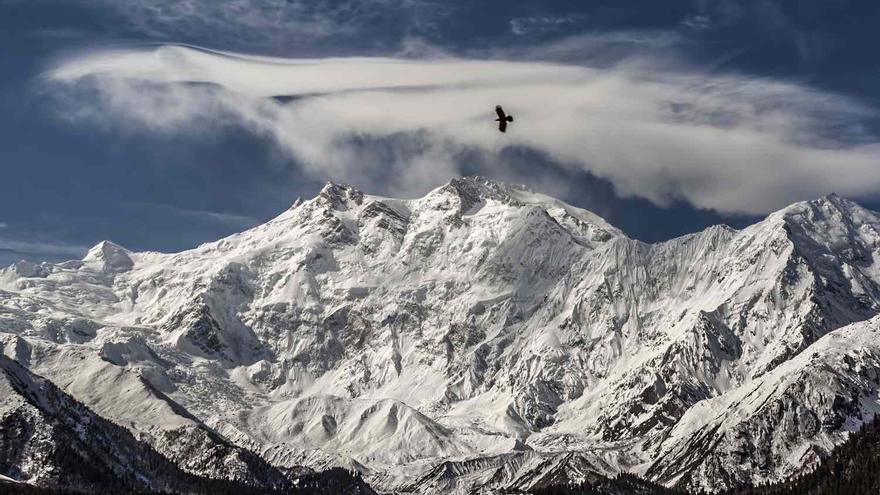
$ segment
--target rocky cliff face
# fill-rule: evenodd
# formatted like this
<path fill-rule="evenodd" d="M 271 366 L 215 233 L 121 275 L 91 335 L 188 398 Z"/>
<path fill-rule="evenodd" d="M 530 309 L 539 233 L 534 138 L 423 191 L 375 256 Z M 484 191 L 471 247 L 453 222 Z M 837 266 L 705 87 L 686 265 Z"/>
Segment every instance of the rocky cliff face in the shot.
<path fill-rule="evenodd" d="M 519 187 L 479 178 L 457 179 L 417 200 L 372 197 L 347 186 L 328 184 L 315 199 L 297 204 L 263 226 L 179 254 L 133 253 L 106 241 L 93 249 L 82 263 L 16 265 L 0 272 L 0 333 L 6 354 L 44 376 L 100 414 L 123 425 L 193 473 L 270 482 L 239 447 L 251 449 L 281 468 L 343 466 L 358 469 L 379 488 L 414 491 L 522 488 L 551 476 L 575 481 L 630 470 L 666 484 L 715 489 L 784 477 L 812 464 L 877 409 L 880 293 L 880 216 L 834 195 L 789 207 L 740 232 L 723 226 L 651 246 L 631 239 L 594 214 Z M 180 435 L 187 435 L 185 455 L 174 454 Z"/>

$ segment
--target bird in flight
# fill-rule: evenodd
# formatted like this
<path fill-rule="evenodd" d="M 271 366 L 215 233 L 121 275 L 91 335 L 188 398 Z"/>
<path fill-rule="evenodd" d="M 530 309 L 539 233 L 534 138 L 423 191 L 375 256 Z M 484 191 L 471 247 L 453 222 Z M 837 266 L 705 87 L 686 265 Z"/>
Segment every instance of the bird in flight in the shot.
<path fill-rule="evenodd" d="M 506 132 L 507 124 L 509 122 L 513 122 L 514 118 L 510 115 L 506 115 L 501 105 L 497 105 L 495 110 L 498 117 L 496 120 L 499 124 L 499 131 L 503 133 Z"/>

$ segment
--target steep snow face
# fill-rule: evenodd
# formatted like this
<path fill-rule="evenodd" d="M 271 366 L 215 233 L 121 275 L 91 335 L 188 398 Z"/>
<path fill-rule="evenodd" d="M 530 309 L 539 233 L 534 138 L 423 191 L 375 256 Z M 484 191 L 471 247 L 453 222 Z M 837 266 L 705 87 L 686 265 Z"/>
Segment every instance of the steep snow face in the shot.
<path fill-rule="evenodd" d="M 100 271 L 111 273 L 116 273 L 128 271 L 133 267 L 133 262 L 130 256 L 130 252 L 124 248 L 110 241 L 103 241 L 90 249 L 82 261 L 85 264 L 90 265 Z"/>
<path fill-rule="evenodd" d="M 481 178 L 456 179 L 416 200 L 374 197 L 347 186 L 328 184 L 315 199 L 299 203 L 262 226 L 177 254 L 133 253 L 106 241 L 93 248 L 82 262 L 13 266 L 0 272 L 0 330 L 7 354 L 36 370 L 100 413 L 143 435 L 161 452 L 172 452 L 168 431 L 200 432 L 219 446 L 234 441 L 282 467 L 343 465 L 360 469 L 381 488 L 408 489 L 526 486 L 515 474 L 525 458 L 581 480 L 588 465 L 598 474 L 635 469 L 665 483 L 717 488 L 741 481 L 775 479 L 793 471 L 807 450 L 820 455 L 878 403 L 871 381 L 852 375 L 876 369 L 876 362 L 856 352 L 815 354 L 840 374 L 835 380 L 799 360 L 839 332 L 857 335 L 873 331 L 880 307 L 879 216 L 835 195 L 793 205 L 742 231 L 720 226 L 653 246 L 629 239 L 596 215 L 523 188 Z M 770 461 L 752 466 L 730 462 L 742 429 L 784 424 L 785 439 L 761 445 Z M 801 416 L 821 418 L 817 428 L 793 427 L 787 422 L 795 403 Z M 734 402 L 749 390 L 774 398 L 775 409 L 762 402 Z M 866 394 L 857 401 L 822 401 L 855 391 Z M 835 364 L 846 355 L 862 368 L 842 369 Z M 720 419 L 708 426 L 698 420 L 707 414 Z M 130 402 L 107 399 L 129 393 Z"/>

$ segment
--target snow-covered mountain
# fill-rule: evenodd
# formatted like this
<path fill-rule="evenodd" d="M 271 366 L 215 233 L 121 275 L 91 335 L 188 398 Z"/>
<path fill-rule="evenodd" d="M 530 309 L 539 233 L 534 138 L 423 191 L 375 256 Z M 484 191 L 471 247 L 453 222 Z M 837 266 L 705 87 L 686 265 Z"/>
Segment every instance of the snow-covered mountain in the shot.
<path fill-rule="evenodd" d="M 123 426 L 190 473 L 261 484 L 274 482 L 253 450 L 278 469 L 339 466 L 360 470 L 377 489 L 426 493 L 532 487 L 630 470 L 664 484 L 713 489 L 783 478 L 808 468 L 880 408 L 880 216 L 836 195 L 793 205 L 742 231 L 720 226 L 655 245 L 630 239 L 596 215 L 527 189 L 481 178 L 456 179 L 416 200 L 374 197 L 347 186 L 328 184 L 315 199 L 299 203 L 262 226 L 178 254 L 134 253 L 105 240 L 82 260 L 56 264 L 18 263 L 0 272 L 0 341 L 5 353 L 106 418 Z"/>

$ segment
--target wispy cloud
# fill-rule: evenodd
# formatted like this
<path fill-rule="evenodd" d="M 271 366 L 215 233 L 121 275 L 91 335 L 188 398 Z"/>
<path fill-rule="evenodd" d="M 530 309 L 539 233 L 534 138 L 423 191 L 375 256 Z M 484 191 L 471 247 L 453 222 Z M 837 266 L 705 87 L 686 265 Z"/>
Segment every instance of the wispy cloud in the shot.
<path fill-rule="evenodd" d="M 542 34 L 556 32 L 565 29 L 569 29 L 586 20 L 588 16 L 581 14 L 570 14 L 568 15 L 539 15 L 515 18 L 510 21 L 510 28 L 512 33 L 519 36 L 534 34 Z"/>
<path fill-rule="evenodd" d="M 116 12 L 134 28 L 155 39 L 196 40 L 214 42 L 226 46 L 278 48 L 283 47 L 294 48 L 298 45 L 314 46 L 326 41 L 337 43 L 365 37 L 378 38 L 377 29 L 392 31 L 398 34 L 416 34 L 429 32 L 435 19 L 443 16 L 451 10 L 449 3 L 431 0 L 228 0 L 220 2 L 212 0 L 82 0 Z"/>
<path fill-rule="evenodd" d="M 32 261 L 59 261 L 69 259 L 80 259 L 86 252 L 89 247 L 53 241 L 27 240 L 4 238 L 0 237 L 0 266 L 24 259 Z"/>
<path fill-rule="evenodd" d="M 601 69 L 555 63 L 465 59 L 415 60 L 377 58 L 284 59 L 242 56 L 167 45 L 158 49 L 101 51 L 65 60 L 46 76 L 61 96 L 75 103 L 64 107 L 69 118 L 164 133 L 208 132 L 217 124 L 236 123 L 271 139 L 310 174 L 404 194 L 434 185 L 462 172 L 475 152 L 489 168 L 505 148 L 518 146 L 541 151 L 564 167 L 592 173 L 613 183 L 620 195 L 642 196 L 662 205 L 676 199 L 725 212 L 761 213 L 795 201 L 834 191 L 857 197 L 880 189 L 880 176 L 875 172 L 880 152 L 877 138 L 864 130 L 863 121 L 874 116 L 873 110 L 849 99 L 797 84 L 732 75 L 698 73 L 681 66 L 620 63 Z M 502 103 L 517 119 L 507 135 L 496 132 L 491 114 L 496 103 Z"/>
<path fill-rule="evenodd" d="M 9 227 L 9 224 L 5 222 L 0 222 L 0 229 L 5 229 Z"/>
<path fill-rule="evenodd" d="M 201 222 L 208 222 L 232 227 L 238 229 L 246 229 L 258 225 L 261 220 L 249 216 L 230 213 L 205 210 L 184 208 L 170 205 L 148 204 L 140 204 L 136 206 L 139 206 L 155 210 Z"/>

